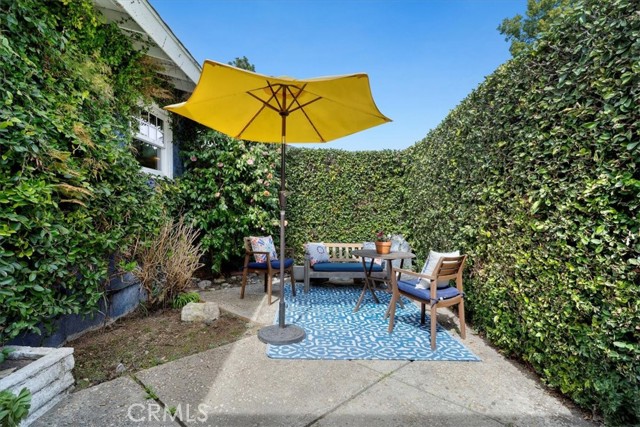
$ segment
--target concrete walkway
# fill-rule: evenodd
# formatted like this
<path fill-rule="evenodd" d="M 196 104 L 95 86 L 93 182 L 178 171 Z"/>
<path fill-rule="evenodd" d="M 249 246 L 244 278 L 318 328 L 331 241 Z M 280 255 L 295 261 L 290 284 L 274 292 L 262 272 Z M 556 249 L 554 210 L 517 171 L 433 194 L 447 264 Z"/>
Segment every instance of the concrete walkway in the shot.
<path fill-rule="evenodd" d="M 537 378 L 504 358 L 469 329 L 465 343 L 483 362 L 385 361 L 321 361 L 268 359 L 264 345 L 255 337 L 255 328 L 248 336 L 234 343 L 136 373 L 74 393 L 39 419 L 33 426 L 316 426 L 593 426 L 597 424 L 583 420 L 583 414 L 571 408 L 543 388 Z M 248 286 L 245 300 L 239 300 L 239 288 L 202 292 L 205 300 L 218 302 L 222 308 L 247 318 L 259 325 L 271 324 L 278 304 L 266 305 L 262 284 Z M 438 320 L 457 338 L 455 319 L 445 314 Z"/>

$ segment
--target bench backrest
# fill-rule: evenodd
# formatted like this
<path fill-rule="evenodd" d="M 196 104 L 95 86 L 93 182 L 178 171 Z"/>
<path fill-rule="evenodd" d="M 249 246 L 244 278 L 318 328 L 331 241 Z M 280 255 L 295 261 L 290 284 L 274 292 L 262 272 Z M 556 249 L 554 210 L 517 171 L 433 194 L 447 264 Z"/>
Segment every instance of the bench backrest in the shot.
<path fill-rule="evenodd" d="M 351 252 L 354 250 L 359 250 L 363 248 L 363 243 L 325 243 L 324 244 L 327 249 L 331 262 L 360 262 L 360 258 L 354 257 Z"/>

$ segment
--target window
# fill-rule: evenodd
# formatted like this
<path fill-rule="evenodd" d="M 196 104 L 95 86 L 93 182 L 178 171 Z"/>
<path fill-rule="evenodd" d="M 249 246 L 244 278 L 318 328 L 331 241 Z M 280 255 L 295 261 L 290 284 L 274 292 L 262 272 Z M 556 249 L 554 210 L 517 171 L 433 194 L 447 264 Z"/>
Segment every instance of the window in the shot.
<path fill-rule="evenodd" d="M 145 172 L 172 177 L 172 154 L 171 133 L 167 123 L 167 117 L 166 113 L 158 108 L 152 108 L 151 111 L 141 110 L 139 116 L 136 117 L 137 129 L 133 144 L 136 151 L 136 158 Z"/>
<path fill-rule="evenodd" d="M 160 148 L 157 147 L 151 144 L 146 143 L 138 139 L 134 139 L 134 147 L 136 150 L 136 158 L 142 167 L 150 169 L 161 171 L 160 164 L 161 166 L 160 157 Z"/>

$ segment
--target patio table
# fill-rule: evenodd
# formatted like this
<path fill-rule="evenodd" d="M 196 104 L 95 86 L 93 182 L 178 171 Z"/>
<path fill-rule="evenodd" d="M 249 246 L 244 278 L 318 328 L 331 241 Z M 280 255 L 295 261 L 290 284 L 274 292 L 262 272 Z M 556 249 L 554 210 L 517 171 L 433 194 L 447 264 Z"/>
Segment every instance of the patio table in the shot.
<path fill-rule="evenodd" d="M 373 285 L 375 281 L 381 281 L 387 283 L 388 287 L 390 285 L 392 266 L 392 261 L 397 260 L 401 260 L 400 268 L 402 268 L 405 259 L 410 259 L 415 258 L 415 254 L 408 252 L 391 252 L 387 254 L 381 254 L 374 250 L 352 250 L 352 255 L 361 258 L 365 274 L 363 290 L 354 309 L 354 313 L 358 311 L 367 290 L 370 291 L 376 303 L 380 303 L 380 302 L 375 294 Z M 377 278 L 371 277 L 372 268 L 374 259 L 387 260 L 387 278 Z M 366 260 L 368 257 L 372 261 L 367 269 Z"/>

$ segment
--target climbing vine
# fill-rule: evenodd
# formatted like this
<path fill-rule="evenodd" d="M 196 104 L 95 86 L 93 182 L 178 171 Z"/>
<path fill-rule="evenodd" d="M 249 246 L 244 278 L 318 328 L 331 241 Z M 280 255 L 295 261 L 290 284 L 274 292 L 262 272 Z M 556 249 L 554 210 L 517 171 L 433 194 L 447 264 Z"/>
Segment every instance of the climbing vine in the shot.
<path fill-rule="evenodd" d="M 136 51 L 115 25 L 102 23 L 90 0 L 56 1 L 17 0 L 0 4 L 0 68 L 3 78 L 0 115 L 0 308 L 0 344 L 26 331 L 41 332 L 53 319 L 62 314 L 84 313 L 93 309 L 102 294 L 109 256 L 125 248 L 133 237 L 153 231 L 162 216 L 162 202 L 132 156 L 130 118 L 141 100 L 151 100 L 163 86 L 142 52 Z"/>

